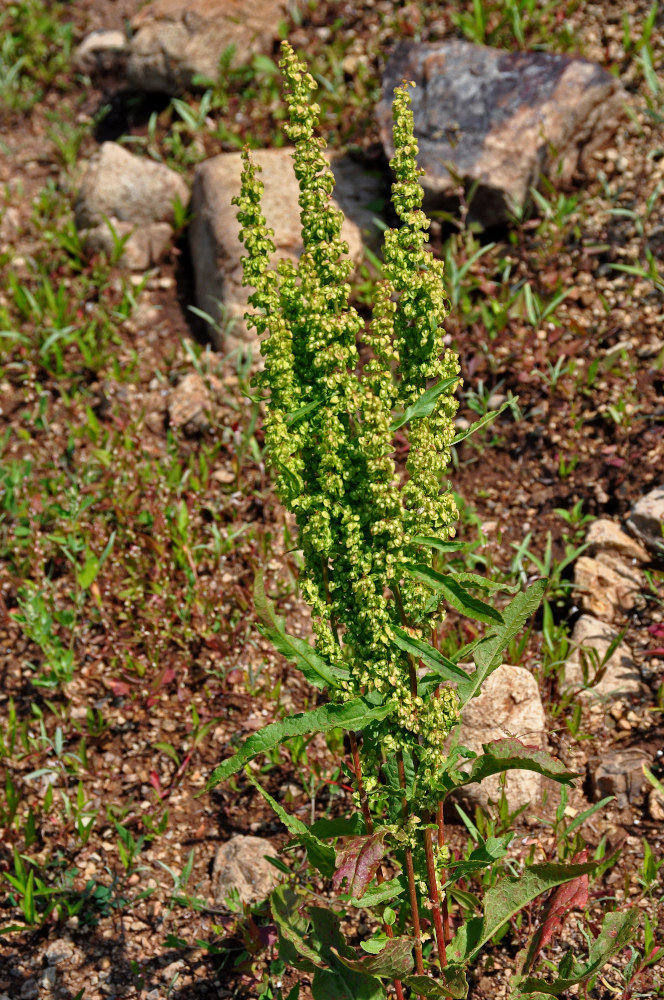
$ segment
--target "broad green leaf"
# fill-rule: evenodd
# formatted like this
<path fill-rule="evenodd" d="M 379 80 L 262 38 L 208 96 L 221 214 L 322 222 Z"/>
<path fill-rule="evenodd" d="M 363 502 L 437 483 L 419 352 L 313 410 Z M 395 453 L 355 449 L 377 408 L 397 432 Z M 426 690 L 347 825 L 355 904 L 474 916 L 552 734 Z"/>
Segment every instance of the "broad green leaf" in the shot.
<path fill-rule="evenodd" d="M 453 572 L 446 575 L 461 584 L 469 584 L 479 588 L 495 592 L 511 593 L 515 593 L 520 590 L 520 584 L 511 584 L 498 582 L 490 580 L 479 574 L 468 572 Z"/>
<path fill-rule="evenodd" d="M 412 404 L 406 410 L 403 414 L 395 417 L 390 427 L 390 431 L 394 432 L 411 420 L 429 416 L 435 408 L 439 396 L 446 390 L 460 382 L 459 376 L 445 378 L 428 389 Z"/>
<path fill-rule="evenodd" d="M 254 603 L 258 614 L 264 623 L 264 627 L 259 626 L 259 631 L 272 642 L 276 649 L 297 666 L 309 682 L 319 688 L 329 687 L 336 688 L 342 676 L 341 672 L 333 669 L 306 641 L 286 634 L 282 619 L 276 615 L 272 602 L 265 596 L 263 573 L 257 573 L 254 584 Z"/>
<path fill-rule="evenodd" d="M 300 913 L 300 907 L 303 901 L 290 887 L 283 885 L 276 888 L 270 895 L 271 911 L 279 932 L 279 952 L 282 960 L 297 968 L 310 972 L 323 965 L 324 961 L 315 949 L 306 941 L 310 922 L 307 917 Z"/>
<path fill-rule="evenodd" d="M 482 781 L 487 777 L 513 769 L 531 770 L 564 784 L 571 784 L 580 774 L 569 770 L 556 758 L 547 751 L 525 745 L 513 737 L 491 741 L 483 746 L 484 753 L 472 759 L 469 772 L 448 772 L 456 787 Z"/>
<path fill-rule="evenodd" d="M 391 754 L 383 764 L 382 768 L 387 784 L 404 796 L 407 800 L 411 799 L 414 791 L 416 774 L 415 768 L 412 756 L 406 749 L 402 753 L 404 766 L 405 782 L 405 788 L 401 790 L 397 758 L 395 754 Z"/>
<path fill-rule="evenodd" d="M 361 834 L 365 832 L 365 825 L 361 814 L 356 812 L 349 817 L 340 817 L 336 819 L 331 819 L 323 818 L 313 823 L 309 829 L 311 833 L 320 838 L 329 838 L 343 836 L 353 836 Z"/>
<path fill-rule="evenodd" d="M 342 957 L 351 959 L 356 958 L 354 951 L 350 949 L 339 930 L 339 916 L 332 911 L 321 907 L 313 907 L 310 911 L 313 928 L 313 935 L 327 968 L 316 970 L 312 984 L 313 1000 L 385 1000 L 386 992 L 379 979 L 366 973 L 354 971 L 343 964 Z"/>
<path fill-rule="evenodd" d="M 543 579 L 535 581 L 525 592 L 516 595 L 502 613 L 503 622 L 502 627 L 493 630 L 474 648 L 473 653 L 477 669 L 472 675 L 470 684 L 459 688 L 461 707 L 478 693 L 484 680 L 502 663 L 502 654 L 504 650 L 523 627 L 528 619 L 538 608 L 547 585 L 547 581 Z"/>
<path fill-rule="evenodd" d="M 406 884 L 403 876 L 398 876 L 381 884 L 369 888 L 361 898 L 350 898 L 349 905 L 357 907 L 370 908 L 385 902 L 391 902 L 406 892 Z"/>
<path fill-rule="evenodd" d="M 599 862 L 588 862 L 584 864 L 568 865 L 549 863 L 530 866 L 519 876 L 502 878 L 496 886 L 486 892 L 483 902 L 484 916 L 467 920 L 447 947 L 447 960 L 453 964 L 466 964 L 474 960 L 481 949 L 507 921 L 526 905 L 543 893 L 556 886 L 572 880 L 597 868 Z"/>
<path fill-rule="evenodd" d="M 357 731 L 363 729 L 372 721 L 383 719 L 393 711 L 393 706 L 390 702 L 385 705 L 372 705 L 366 698 L 358 698 L 343 704 L 327 704 L 307 713 L 301 713 L 288 717 L 282 721 L 269 724 L 262 730 L 249 737 L 241 746 L 236 754 L 222 762 L 213 772 L 205 788 L 209 790 L 238 771 L 250 760 L 259 754 L 264 753 L 281 744 L 290 737 L 319 732 L 326 732 L 339 727 L 349 730 Z"/>
<path fill-rule="evenodd" d="M 443 553 L 462 550 L 467 543 L 456 540 L 440 540 L 434 537 L 424 536 L 413 536 L 410 542 L 432 548 Z"/>
<path fill-rule="evenodd" d="M 492 411 L 486 414 L 472 424 L 466 429 L 457 434 L 452 441 L 452 445 L 457 445 L 490 423 L 495 419 L 508 407 L 513 405 L 518 401 L 518 397 L 513 397 L 503 403 L 498 410 Z"/>
<path fill-rule="evenodd" d="M 94 581 L 99 571 L 100 565 L 99 559 L 92 552 L 87 551 L 84 566 L 76 572 L 77 585 L 83 590 L 88 589 Z"/>
<path fill-rule="evenodd" d="M 426 584 L 438 593 L 456 610 L 470 618 L 492 625 L 503 625 L 503 617 L 497 610 L 470 594 L 449 575 L 441 574 L 424 565 L 405 564 L 404 569 L 415 579 Z"/>
<path fill-rule="evenodd" d="M 271 807 L 277 816 L 286 827 L 306 849 L 308 859 L 311 865 L 319 871 L 324 877 L 329 878 L 335 873 L 335 853 L 332 847 L 321 842 L 302 821 L 287 812 L 280 803 L 276 800 L 265 790 L 252 773 L 250 769 L 246 768 L 245 773 L 248 780 L 259 792 Z"/>
<path fill-rule="evenodd" d="M 515 977 L 512 997 L 516 1000 L 521 997 L 526 997 L 530 1000 L 541 995 L 548 997 L 564 995 L 571 987 L 585 982 L 597 973 L 607 962 L 612 957 L 629 945 L 634 936 L 639 920 L 639 911 L 635 908 L 626 911 L 610 912 L 605 915 L 600 935 L 590 945 L 588 963 L 583 965 L 576 960 L 573 961 L 572 975 L 556 979 L 551 983 L 538 977 Z"/>
<path fill-rule="evenodd" d="M 451 862 L 448 866 L 448 879 L 443 888 L 451 885 L 459 879 L 465 877 L 471 873 L 491 866 L 498 860 L 506 855 L 508 846 L 514 835 L 510 833 L 500 837 L 490 837 L 471 852 L 470 856 L 465 861 Z"/>
<path fill-rule="evenodd" d="M 399 626 L 391 626 L 392 635 L 391 639 L 397 647 L 419 659 L 437 675 L 440 681 L 444 680 L 457 682 L 461 680 L 466 682 L 470 680 L 469 674 L 429 644 L 412 636 Z"/>
<path fill-rule="evenodd" d="M 383 948 L 376 954 L 367 954 L 353 957 L 336 955 L 345 966 L 357 972 L 361 972 L 381 978 L 394 979 L 402 979 L 413 971 L 413 948 L 416 940 L 411 937 L 404 936 L 388 939 Z"/>
<path fill-rule="evenodd" d="M 465 1000 L 468 993 L 468 985 L 464 970 L 460 966 L 448 965 L 442 969 L 440 974 L 441 978 L 435 980 L 425 975 L 408 976 L 403 979 L 403 984 L 409 986 L 417 996 L 422 996 L 436 1000 L 447 997 L 456 1000 Z"/>

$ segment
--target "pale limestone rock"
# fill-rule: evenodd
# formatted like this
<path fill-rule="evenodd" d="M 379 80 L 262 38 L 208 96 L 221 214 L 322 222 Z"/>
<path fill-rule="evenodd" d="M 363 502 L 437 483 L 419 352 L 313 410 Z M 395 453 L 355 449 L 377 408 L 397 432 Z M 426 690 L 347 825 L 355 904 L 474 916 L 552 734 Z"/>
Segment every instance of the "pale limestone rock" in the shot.
<path fill-rule="evenodd" d="M 536 679 L 526 668 L 503 664 L 492 673 L 482 686 L 481 694 L 464 707 L 458 742 L 479 754 L 484 743 L 514 735 L 526 745 L 546 748 L 546 718 Z M 515 809 L 529 802 L 536 803 L 542 794 L 543 779 L 539 774 L 528 770 L 509 770 L 506 777 L 506 794 L 511 808 Z M 471 804 L 486 805 L 489 798 L 496 802 L 500 795 L 500 776 L 494 775 L 480 783 L 464 786 L 455 794 Z"/>
<path fill-rule="evenodd" d="M 249 343 L 256 356 L 259 352 L 254 333 L 248 330 L 243 317 L 248 308 L 249 289 L 242 286 L 241 258 L 246 253 L 239 239 L 239 225 L 236 218 L 237 209 L 231 199 L 240 192 L 241 158 L 240 153 L 227 153 L 209 159 L 196 168 L 192 196 L 193 220 L 189 230 L 190 245 L 195 278 L 196 305 L 219 321 L 219 327 L 209 329 L 215 347 L 226 352 Z M 262 207 L 268 226 L 273 229 L 276 252 L 273 263 L 284 257 L 296 263 L 302 250 L 298 182 L 293 174 L 292 149 L 270 149 L 252 152 L 253 159 L 262 169 L 260 178 L 265 187 Z M 363 258 L 363 239 L 373 241 L 375 232 L 371 211 L 365 208 L 380 192 L 382 182 L 364 172 L 346 156 L 332 153 L 329 157 L 336 182 L 333 205 L 343 210 L 345 217 L 342 234 L 349 246 L 349 255 L 356 264 Z"/>
<path fill-rule="evenodd" d="M 565 663 L 565 683 L 567 687 L 581 687 L 583 677 L 580 649 L 588 650 L 587 658 L 590 678 L 594 675 L 595 652 L 599 663 L 603 660 L 611 644 L 618 634 L 610 625 L 589 615 L 582 615 L 576 623 L 572 636 L 573 651 Z M 582 692 L 582 696 L 591 699 L 614 699 L 621 696 L 640 695 L 643 690 L 640 674 L 634 662 L 631 650 L 626 643 L 620 642 L 608 661 L 604 675 L 597 685 L 587 692 Z"/>
<path fill-rule="evenodd" d="M 139 90 L 177 94 L 192 87 L 197 76 L 216 81 L 219 74 L 220 60 L 225 51 L 234 46 L 233 65 L 248 65 L 256 53 L 269 53 L 290 5 L 284 0 L 165 0 L 152 0 L 135 15 L 131 23 L 133 34 L 129 49 L 128 78 L 131 85 Z"/>
<path fill-rule="evenodd" d="M 166 222 L 156 222 L 137 227 L 131 223 L 110 216 L 106 221 L 97 226 L 82 231 L 83 242 L 89 252 L 104 252 L 110 256 L 115 252 L 117 239 L 127 238 L 117 264 L 135 271 L 144 271 L 157 264 L 171 243 L 174 229 Z"/>
<path fill-rule="evenodd" d="M 76 70 L 90 75 L 102 71 L 108 72 L 122 69 L 126 62 L 128 50 L 128 39 L 123 31 L 112 29 L 103 29 L 93 31 L 86 36 L 74 52 L 73 63 Z"/>
<path fill-rule="evenodd" d="M 580 556 L 576 561 L 574 567 L 574 579 L 577 589 L 577 595 L 584 610 L 607 621 L 612 621 L 619 610 L 626 611 L 631 610 L 636 604 L 641 588 L 642 579 L 639 571 L 629 566 L 617 556 L 606 553 L 599 553 L 597 557 Z"/>
<path fill-rule="evenodd" d="M 627 524 L 628 528 L 639 538 L 650 551 L 661 559 L 664 559 L 664 484 L 651 491 L 643 497 L 633 506 Z"/>
<path fill-rule="evenodd" d="M 168 413 L 170 426 L 177 428 L 182 428 L 188 433 L 192 434 L 199 433 L 207 429 L 209 425 L 208 415 L 213 407 L 213 397 L 210 388 L 216 391 L 220 388 L 220 384 L 215 377 L 209 376 L 206 382 L 197 372 L 191 372 L 184 376 L 175 388 L 170 391 L 168 402 Z"/>
<path fill-rule="evenodd" d="M 383 145 L 390 157 L 393 152 L 391 107 L 394 87 L 406 79 L 418 84 L 411 93 L 420 166 L 426 171 L 422 181 L 429 207 L 447 206 L 457 195 L 456 174 L 467 188 L 475 184 L 469 217 L 488 227 L 521 213 L 542 174 L 556 184 L 567 184 L 578 172 L 595 170 L 594 153 L 609 142 L 620 124 L 626 95 L 618 80 L 600 66 L 586 60 L 542 52 L 508 52 L 457 40 L 431 43 L 400 42 L 388 61 L 384 74 L 382 97 L 377 113 Z"/>
<path fill-rule="evenodd" d="M 219 847 L 215 857 L 212 874 L 212 885 L 214 898 L 217 905 L 223 906 L 231 889 L 237 889 L 241 901 L 250 904 L 264 900 L 280 880 L 278 870 L 265 858 L 278 858 L 278 852 L 268 840 L 254 836 L 236 835 Z"/>
<path fill-rule="evenodd" d="M 159 222 L 172 224 L 174 220 L 173 203 L 177 197 L 183 205 L 188 204 L 189 194 L 187 185 L 181 176 L 163 164 L 155 162 L 148 158 L 131 153 L 118 143 L 104 142 L 90 161 L 79 190 L 75 206 L 76 224 L 79 230 L 94 228 L 104 223 L 105 218 L 117 219 L 137 227 Z"/>
<path fill-rule="evenodd" d="M 630 560 L 635 560 L 640 563 L 649 563 L 650 557 L 644 546 L 630 536 L 614 521 L 603 518 L 599 518 L 591 523 L 586 534 L 586 540 L 592 553 L 608 550 L 613 551 Z"/>

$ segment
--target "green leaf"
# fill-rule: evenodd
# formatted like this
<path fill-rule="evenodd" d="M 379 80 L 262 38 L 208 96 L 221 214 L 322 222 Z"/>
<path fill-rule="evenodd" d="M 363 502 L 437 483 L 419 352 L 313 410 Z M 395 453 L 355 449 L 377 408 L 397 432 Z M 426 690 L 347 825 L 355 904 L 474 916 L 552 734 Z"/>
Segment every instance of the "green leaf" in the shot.
<path fill-rule="evenodd" d="M 82 568 L 77 571 L 76 578 L 78 586 L 83 590 L 87 590 L 94 581 L 99 571 L 100 565 L 99 559 L 89 550 L 86 554 L 85 562 Z"/>
<path fill-rule="evenodd" d="M 496 886 L 486 892 L 484 899 L 484 916 L 468 920 L 459 930 L 446 949 L 448 961 L 453 964 L 466 964 L 474 960 L 481 949 L 507 921 L 526 905 L 538 896 L 556 886 L 572 880 L 585 873 L 595 871 L 599 862 L 588 862 L 583 864 L 564 865 L 556 863 L 545 863 L 531 866 L 518 876 L 511 876 L 501 879 Z"/>
<path fill-rule="evenodd" d="M 479 574 L 468 572 L 454 572 L 446 575 L 461 584 L 469 584 L 488 591 L 508 593 L 515 593 L 520 590 L 520 584 L 510 584 L 490 580 Z"/>
<path fill-rule="evenodd" d="M 583 965 L 574 960 L 571 976 L 556 979 L 551 983 L 538 977 L 517 977 L 513 978 L 514 988 L 518 988 L 515 998 L 526 996 L 530 1000 L 538 995 L 550 996 L 561 996 L 573 986 L 585 982 L 597 973 L 610 959 L 628 945 L 633 938 L 639 921 L 639 911 L 635 908 L 626 911 L 610 912 L 605 914 L 600 935 L 590 944 L 588 964 Z"/>
<path fill-rule="evenodd" d="M 236 754 L 222 762 L 213 772 L 205 786 L 208 791 L 238 771 L 250 760 L 259 754 L 264 753 L 281 744 L 290 737 L 319 732 L 323 733 L 339 727 L 349 730 L 357 731 L 363 729 L 372 721 L 383 719 L 392 712 L 394 707 L 390 704 L 374 706 L 366 698 L 358 698 L 343 704 L 327 704 L 307 713 L 301 713 L 288 717 L 282 721 L 269 724 L 262 730 L 249 737 L 241 746 Z"/>
<path fill-rule="evenodd" d="M 447 389 L 459 383 L 459 376 L 445 378 L 428 389 L 401 415 L 395 417 L 390 427 L 390 431 L 394 432 L 411 420 L 429 416 L 433 411 L 439 396 Z"/>
<path fill-rule="evenodd" d="M 391 640 L 397 647 L 419 659 L 424 665 L 428 667 L 442 680 L 457 682 L 461 680 L 467 682 L 471 680 L 469 674 L 429 644 L 412 636 L 399 626 L 391 626 L 392 633 Z"/>
<path fill-rule="evenodd" d="M 502 613 L 503 623 L 501 628 L 492 630 L 482 641 L 475 646 L 473 653 L 477 668 L 467 686 L 459 686 L 459 692 L 461 707 L 478 693 L 484 680 L 502 663 L 502 654 L 504 650 L 523 627 L 528 619 L 538 608 L 547 585 L 547 579 L 536 580 L 525 592 L 516 595 Z"/>
<path fill-rule="evenodd" d="M 379 979 L 362 972 L 357 972 L 344 965 L 342 958 L 354 959 L 356 955 L 348 946 L 339 929 L 339 917 L 332 911 L 314 906 L 310 912 L 313 925 L 313 936 L 319 947 L 320 954 L 328 968 L 324 969 L 316 969 L 312 984 L 312 993 L 315 1000 L 385 1000 L 385 990 Z"/>
<path fill-rule="evenodd" d="M 450 575 L 443 575 L 424 565 L 405 564 L 404 569 L 415 579 L 426 584 L 439 594 L 456 610 L 470 618 L 492 625 L 503 625 L 503 616 L 495 609 L 471 595 Z"/>
<path fill-rule="evenodd" d="M 315 949 L 306 940 L 310 922 L 300 911 L 302 900 L 290 887 L 283 885 L 276 888 L 270 895 L 271 911 L 279 932 L 279 954 L 284 962 L 304 971 L 311 972 L 323 965 L 324 961 Z"/>
<path fill-rule="evenodd" d="M 530 770 L 564 784 L 570 784 L 580 775 L 568 769 L 547 751 L 525 745 L 514 737 L 491 741 L 483 746 L 484 754 L 475 757 L 468 772 L 455 772 L 452 778 L 456 787 L 482 781 L 487 777 L 513 769 Z"/>
<path fill-rule="evenodd" d="M 487 868 L 506 855 L 508 846 L 515 835 L 511 833 L 498 837 L 490 837 L 471 852 L 470 856 L 465 861 L 451 862 L 448 866 L 448 879 L 443 888 L 451 885 L 459 879 L 464 877 L 473 872 Z"/>
<path fill-rule="evenodd" d="M 457 445 L 490 423 L 504 411 L 508 407 L 512 406 L 518 402 L 518 397 L 514 397 L 505 401 L 498 410 L 492 411 L 486 414 L 472 424 L 467 428 L 456 435 L 453 440 L 451 445 Z"/>
<path fill-rule="evenodd" d="M 415 995 L 436 999 L 450 997 L 454 1000 L 465 1000 L 468 993 L 468 985 L 464 970 L 460 966 L 448 965 L 441 970 L 442 980 L 434 980 L 424 975 L 417 975 L 405 977 L 403 983 L 411 988 Z"/>
<path fill-rule="evenodd" d="M 272 642 L 276 649 L 297 666 L 311 684 L 321 689 L 325 687 L 335 688 L 343 676 L 340 671 L 334 669 L 304 640 L 287 635 L 284 629 L 283 620 L 276 615 L 273 603 L 265 596 L 263 574 L 259 572 L 255 577 L 254 588 L 254 601 L 257 613 L 264 623 L 263 627 L 259 627 L 259 631 Z"/>
<path fill-rule="evenodd" d="M 356 812 L 349 817 L 340 817 L 336 819 L 331 819 L 323 818 L 313 823 L 309 829 L 311 833 L 320 838 L 329 838 L 343 836 L 353 836 L 361 834 L 365 832 L 365 826 L 364 821 L 360 813 Z"/>
<path fill-rule="evenodd" d="M 350 905 L 360 908 L 370 908 L 386 902 L 391 902 L 406 892 L 406 883 L 403 876 L 398 876 L 381 884 L 369 888 L 361 898 L 352 898 L 348 901 Z"/>
<path fill-rule="evenodd" d="M 413 971 L 413 948 L 416 940 L 411 937 L 403 936 L 389 939 L 377 954 L 369 954 L 352 958 L 346 955 L 337 954 L 339 959 L 347 968 L 382 978 L 392 979 L 402 979 Z M 332 951 L 336 954 L 334 947 Z"/>
<path fill-rule="evenodd" d="M 462 541 L 452 540 L 440 540 L 434 537 L 424 536 L 413 536 L 410 542 L 434 549 L 442 553 L 446 553 L 452 551 L 459 551 L 466 547 L 466 543 Z"/>
<path fill-rule="evenodd" d="M 335 871 L 335 852 L 332 847 L 321 842 L 303 822 L 296 817 L 290 814 L 262 787 L 249 768 L 245 768 L 246 777 L 268 803 L 284 825 L 296 838 L 305 847 L 310 864 L 326 878 L 331 878 Z"/>

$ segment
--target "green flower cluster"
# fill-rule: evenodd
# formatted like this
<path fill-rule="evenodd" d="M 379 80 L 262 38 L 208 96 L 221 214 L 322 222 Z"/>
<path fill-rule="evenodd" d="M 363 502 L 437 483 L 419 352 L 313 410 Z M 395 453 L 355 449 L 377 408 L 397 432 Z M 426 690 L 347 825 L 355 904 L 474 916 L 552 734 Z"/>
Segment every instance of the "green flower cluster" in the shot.
<path fill-rule="evenodd" d="M 403 564 L 431 560 L 417 537 L 449 538 L 458 515 L 451 495 L 440 487 L 454 432 L 458 358 L 444 346 L 442 322 L 446 314 L 441 262 L 426 250 L 428 221 L 421 209 L 423 195 L 407 85 L 395 90 L 394 113 L 393 202 L 402 226 L 385 233 L 384 278 L 378 284 L 369 328 L 349 302 L 351 265 L 341 233 L 343 217 L 330 201 L 335 181 L 323 151 L 325 143 L 315 133 L 320 108 L 310 99 L 317 85 L 286 42 L 281 63 L 286 83 L 290 122 L 285 129 L 294 146 L 294 170 L 299 182 L 303 251 L 297 266 L 288 260 L 271 267 L 275 246 L 261 210 L 262 184 L 246 150 L 240 196 L 235 199 L 247 256 L 243 258 L 244 283 L 253 287 L 251 321 L 261 337 L 265 367 L 256 380 L 268 393 L 265 427 L 266 444 L 281 500 L 296 516 L 305 567 L 301 579 L 302 594 L 311 607 L 318 652 L 336 666 L 351 667 L 345 697 L 374 690 L 393 696 L 397 709 L 378 735 L 386 751 L 410 745 L 417 752 L 424 778 L 434 776 L 441 759 L 445 736 L 458 720 L 457 697 L 451 688 L 424 702 L 413 690 L 413 666 L 391 640 L 391 627 L 401 624 L 417 637 L 427 637 L 442 613 L 427 588 L 408 578 Z M 411 417 L 397 433 L 392 428 L 396 416 L 413 407 L 431 385 L 445 378 L 451 382 L 426 415 Z M 394 461 L 395 432 L 410 444 L 405 476 L 400 477 Z M 372 356 L 362 365 L 356 344 L 360 332 Z"/>

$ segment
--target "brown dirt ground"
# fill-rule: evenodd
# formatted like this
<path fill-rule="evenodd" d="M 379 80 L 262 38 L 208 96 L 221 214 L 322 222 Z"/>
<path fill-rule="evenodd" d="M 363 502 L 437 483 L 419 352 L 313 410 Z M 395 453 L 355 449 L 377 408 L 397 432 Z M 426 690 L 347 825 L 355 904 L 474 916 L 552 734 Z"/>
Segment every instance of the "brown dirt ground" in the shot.
<path fill-rule="evenodd" d="M 45 825 L 31 855 L 49 865 L 59 855 L 76 867 L 74 886 L 80 890 L 89 881 L 115 886 L 114 901 L 91 925 L 77 916 L 5 938 L 0 953 L 0 994 L 28 999 L 48 992 L 42 984 L 46 949 L 55 942 L 66 942 L 52 995 L 63 998 L 139 997 L 196 1000 L 206 997 L 254 997 L 273 942 L 259 915 L 244 920 L 209 902 L 211 862 L 217 845 L 239 831 L 265 836 L 281 847 L 286 835 L 265 804 L 245 781 L 199 797 L 205 778 L 229 749 L 231 737 L 254 731 L 282 710 L 307 707 L 312 695 L 251 629 L 251 583 L 256 568 L 266 565 L 273 591 L 286 591 L 295 568 L 281 540 L 283 519 L 260 462 L 246 462 L 239 481 L 211 482 L 208 495 L 229 531 L 251 525 L 250 542 L 230 550 L 224 575 L 201 571 L 200 608 L 185 639 L 167 634 L 157 672 L 133 673 L 114 654 L 146 655 L 134 642 L 127 609 L 111 575 L 100 591 L 105 614 L 77 639 L 80 668 L 66 689 L 68 720 L 82 719 L 91 704 L 103 711 L 107 727 L 87 743 L 86 794 L 101 805 L 117 803 L 126 826 L 137 837 L 169 810 L 167 831 L 144 848 L 135 869 L 123 877 L 113 823 L 101 816 L 87 845 L 72 852 L 73 828 L 66 823 Z M 505 570 L 527 530 L 540 554 L 551 530 L 556 556 L 562 555 L 564 523 L 554 511 L 582 501 L 584 514 L 622 519 L 639 496 L 661 482 L 664 465 L 664 397 L 661 299 L 644 283 L 633 283 L 609 268 L 614 262 L 634 260 L 644 240 L 659 259 L 663 253 L 661 203 L 643 237 L 629 223 L 606 214 L 598 181 L 579 177 L 576 184 L 594 189 L 596 214 L 579 218 L 577 233 L 525 223 L 510 243 L 508 232 L 495 235 L 518 277 L 528 277 L 540 294 L 571 290 L 559 313 L 560 325 L 536 329 L 514 316 L 488 346 L 484 326 L 450 317 L 448 329 L 459 350 L 466 385 L 518 396 L 523 420 L 501 419 L 483 440 L 460 448 L 452 485 L 477 514 L 461 530 L 472 537 L 481 523 L 485 537 L 478 553 Z M 137 374 L 127 392 L 109 373 L 89 377 L 89 400 L 100 420 L 113 428 L 136 428 L 139 413 L 156 411 L 157 418 L 140 423 L 141 446 L 158 461 L 168 455 L 167 423 L 151 383 L 159 371 L 172 383 L 189 368 L 178 338 L 193 335 L 186 308 L 192 293 L 183 241 L 140 295 L 143 317 L 124 325 L 120 355 L 128 365 L 138 349 Z M 0 181 L 8 185 L 22 218 L 11 249 L 17 274 L 40 242 L 28 223 L 31 202 L 49 181 L 74 192 L 76 175 L 65 177 L 46 137 L 49 108 L 89 117 L 109 101 L 113 113 L 80 150 L 83 158 L 116 129 L 145 135 L 149 108 L 128 112 L 121 80 L 109 76 L 85 89 L 75 81 L 63 92 L 50 91 L 29 116 L 11 118 L 0 133 L 10 152 L 0 164 Z M 561 719 L 551 719 L 551 743 L 562 759 L 583 770 L 587 757 L 619 747 L 642 746 L 652 754 L 654 768 L 664 741 L 659 688 L 664 658 L 652 654 L 652 626 L 662 621 L 662 581 L 653 576 L 657 594 L 621 622 L 647 682 L 647 694 L 617 717 L 584 714 L 580 740 L 560 733 Z M 335 24 L 376 59 L 373 28 L 387 7 L 396 12 L 381 40 L 384 59 L 398 32 L 406 33 L 416 11 L 426 40 L 453 30 L 445 6 L 367 3 L 318 5 L 297 30 L 295 43 L 315 53 L 325 37 L 320 29 Z M 583 829 L 591 847 L 606 833 L 610 849 L 621 849 L 619 861 L 595 892 L 619 901 L 642 899 L 637 880 L 644 836 L 661 859 L 664 836 L 643 798 L 622 811 L 610 806 Z M 664 175 L 660 132 L 642 115 L 638 125 L 623 128 L 615 144 L 622 164 L 621 201 L 640 213 L 645 193 Z M 69 425 L 82 417 L 66 396 L 66 384 L 42 378 L 41 385 L 12 383 L 3 398 L 0 431 L 19 425 L 25 408 L 35 410 L 41 391 L 49 390 L 51 437 L 37 442 L 46 456 L 64 453 Z M 640 88 L 631 62 L 624 64 L 612 53 L 622 4 L 580 4 L 570 18 L 588 56 L 618 68 L 637 106 Z M 24 664 L 35 652 L 8 615 L 0 632 L 1 711 L 12 697 L 22 718 L 39 698 Z M 120 27 L 139 5 L 136 0 L 73 0 L 67 7 L 78 40 L 95 28 Z M 264 777 L 269 790 L 306 816 L 311 805 L 297 767 L 286 752 Z M 322 740 L 309 747 L 309 761 L 319 764 L 322 779 L 315 810 L 336 809 L 347 793 L 336 782 L 334 758 Z M 584 395 L 571 372 L 550 388 L 534 372 L 562 357 L 601 364 L 593 390 Z M 504 996 L 505 970 L 515 949 L 514 944 L 495 947 L 473 986 L 474 999 Z M 180 872 L 193 848 L 194 864 L 188 891 L 207 902 L 201 911 L 173 904 L 162 862 Z M 364 161 L 382 165 L 375 130 L 350 113 L 345 127 Z M 237 428 L 243 417 L 234 402 L 235 380 L 221 367 L 226 393 L 215 416 L 216 428 Z M 519 819 L 519 837 L 538 840 L 544 853 L 550 850 L 550 834 L 537 814 Z M 215 452 L 215 472 L 232 469 L 236 440 L 231 432 Z M 306 616 L 288 600 L 280 602 L 291 631 L 307 634 Z M 184 462 L 210 440 L 211 431 L 199 437 L 177 439 L 177 453 Z M 203 613 L 217 601 L 232 624 L 216 634 Z M 207 736 L 192 748 L 191 705 L 210 726 Z M 490 293 L 498 275 L 480 262 L 472 272 Z M 521 662 L 536 669 L 542 653 L 535 633 Z M 610 968 L 592 996 L 619 996 Z M 607 406 L 627 397 L 630 408 L 621 424 L 612 419 Z M 3 596 L 11 613 L 18 582 L 5 574 Z M 9 871 L 13 836 L 5 830 L 0 867 Z M 180 765 L 154 746 L 161 741 L 180 750 Z M 461 850 L 466 841 L 461 827 L 452 825 L 450 842 Z M 648 5 L 633 4 L 629 11 L 637 24 Z M 173 612 L 155 601 L 153 621 Z M 655 995 L 653 982 L 642 981 L 639 995 Z M 14 459 L 28 454 L 35 441 L 14 449 Z M 580 789 L 570 803 L 577 811 L 586 804 Z M 27 759 L 15 775 L 22 778 L 35 764 Z M 137 535 L 136 544 L 144 557 L 149 544 Z M 576 610 L 566 604 L 562 612 L 572 621 Z M 5 900 L 7 919 L 18 917 Z M 126 495 L 128 514 L 137 497 Z M 294 980 L 284 976 L 284 996 Z M 547 680 L 544 694 L 556 695 Z"/>

